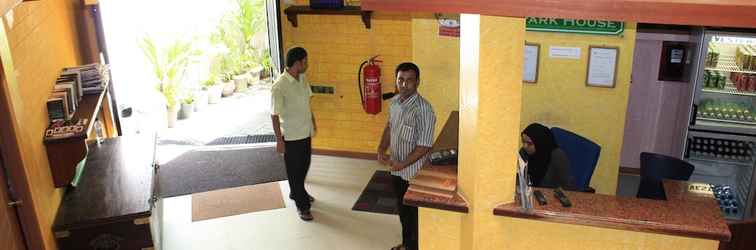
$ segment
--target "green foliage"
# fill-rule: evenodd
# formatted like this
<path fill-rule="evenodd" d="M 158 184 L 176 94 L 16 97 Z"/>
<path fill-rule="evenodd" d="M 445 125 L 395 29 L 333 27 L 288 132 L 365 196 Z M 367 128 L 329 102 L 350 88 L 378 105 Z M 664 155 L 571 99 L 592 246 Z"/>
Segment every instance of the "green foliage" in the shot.
<path fill-rule="evenodd" d="M 261 50 L 253 47 L 252 41 L 255 34 L 265 30 L 266 24 L 265 2 L 262 0 L 235 0 L 237 5 L 235 9 L 224 16 L 217 27 L 216 31 L 211 34 L 210 39 L 212 44 L 225 48 L 225 53 L 219 56 L 219 60 L 213 64 L 219 66 L 215 75 L 224 80 L 231 80 L 234 75 L 241 74 L 262 63 Z"/>
<path fill-rule="evenodd" d="M 151 64 L 155 78 L 157 79 L 156 88 L 165 98 L 167 107 L 170 109 L 176 106 L 176 96 L 186 72 L 190 57 L 196 55 L 200 52 L 193 48 L 192 43 L 178 40 L 173 42 L 160 50 L 151 37 L 147 36 L 139 44 L 145 56 Z"/>
<path fill-rule="evenodd" d="M 194 94 L 190 92 L 180 101 L 184 104 L 190 104 L 194 103 Z"/>

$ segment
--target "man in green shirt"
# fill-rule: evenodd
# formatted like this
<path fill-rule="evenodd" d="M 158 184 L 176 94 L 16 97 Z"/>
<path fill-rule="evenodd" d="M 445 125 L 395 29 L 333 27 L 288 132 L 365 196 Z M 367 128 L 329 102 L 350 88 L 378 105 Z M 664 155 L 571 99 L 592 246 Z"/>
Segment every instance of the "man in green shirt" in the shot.
<path fill-rule="evenodd" d="M 315 120 L 310 108 L 310 100 L 312 93 L 304 74 L 308 67 L 306 50 L 300 47 L 294 47 L 287 52 L 286 69 L 276 81 L 273 86 L 271 92 L 272 112 L 271 116 L 274 130 L 277 140 L 277 152 L 283 153 L 291 195 L 289 197 L 295 200 L 300 218 L 305 221 L 309 221 L 313 219 L 310 209 L 311 204 L 314 200 L 305 189 L 305 179 L 310 166 L 311 156 L 311 138 L 316 130 Z"/>

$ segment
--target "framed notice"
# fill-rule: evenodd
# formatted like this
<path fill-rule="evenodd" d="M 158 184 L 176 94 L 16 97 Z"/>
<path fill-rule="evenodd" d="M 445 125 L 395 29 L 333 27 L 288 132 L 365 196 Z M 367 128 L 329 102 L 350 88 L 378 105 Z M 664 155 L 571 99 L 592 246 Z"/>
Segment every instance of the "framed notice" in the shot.
<path fill-rule="evenodd" d="M 619 47 L 611 47 L 589 46 L 589 53 L 586 82 L 587 86 L 614 88 L 616 81 L 616 75 L 619 53 Z"/>
<path fill-rule="evenodd" d="M 526 43 L 524 49 L 523 79 L 523 82 L 528 83 L 536 83 L 538 78 L 538 71 L 539 59 L 540 45 L 533 43 Z"/>

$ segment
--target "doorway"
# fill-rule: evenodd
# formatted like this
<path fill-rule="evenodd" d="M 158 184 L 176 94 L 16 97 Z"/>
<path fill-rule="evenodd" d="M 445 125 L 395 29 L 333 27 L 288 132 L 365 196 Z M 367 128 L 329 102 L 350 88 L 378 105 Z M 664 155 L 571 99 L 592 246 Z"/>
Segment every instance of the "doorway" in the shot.
<path fill-rule="evenodd" d="M 286 179 L 285 171 L 277 163 L 282 161 L 274 148 L 275 139 L 270 118 L 270 89 L 280 67 L 280 33 L 277 27 L 279 20 L 278 1 L 260 0 L 233 0 L 211 1 L 196 0 L 134 1 L 101 0 L 99 7 L 114 89 L 118 96 L 118 107 L 123 135 L 138 134 L 157 134 L 157 160 L 161 166 L 158 176 L 158 195 L 162 198 L 188 195 L 215 190 L 282 180 Z"/>

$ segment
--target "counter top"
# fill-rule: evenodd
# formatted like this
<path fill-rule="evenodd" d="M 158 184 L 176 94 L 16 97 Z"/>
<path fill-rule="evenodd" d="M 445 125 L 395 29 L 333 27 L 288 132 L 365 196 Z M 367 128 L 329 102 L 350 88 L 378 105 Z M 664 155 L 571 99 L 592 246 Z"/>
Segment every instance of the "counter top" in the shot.
<path fill-rule="evenodd" d="M 599 194 L 565 191 L 572 204 L 570 208 L 563 207 L 553 195 L 553 190 L 546 188 L 533 188 L 543 192 L 546 197 L 548 203 L 542 206 L 534 201 L 534 209 L 530 211 L 523 211 L 518 203 L 508 203 L 499 205 L 492 212 L 497 215 L 540 220 L 552 222 L 583 225 L 672 235 L 726 241 L 730 240 L 731 234 L 716 202 L 711 196 L 707 198 L 705 194 L 688 192 L 688 182 L 669 181 L 665 180 L 665 191 L 668 197 L 667 201 L 614 196 Z"/>
<path fill-rule="evenodd" d="M 457 190 L 457 165 L 450 165 L 438 166 L 427 164 L 422 167 L 413 181 L 410 182 L 410 186 L 403 200 L 404 204 L 414 206 L 432 208 L 450 211 L 468 213 L 468 204 L 464 197 Z M 433 146 L 432 151 L 451 148 L 457 148 L 458 142 L 459 115 L 458 111 L 452 111 L 449 117 Z M 423 180 L 422 184 L 415 180 Z"/>

